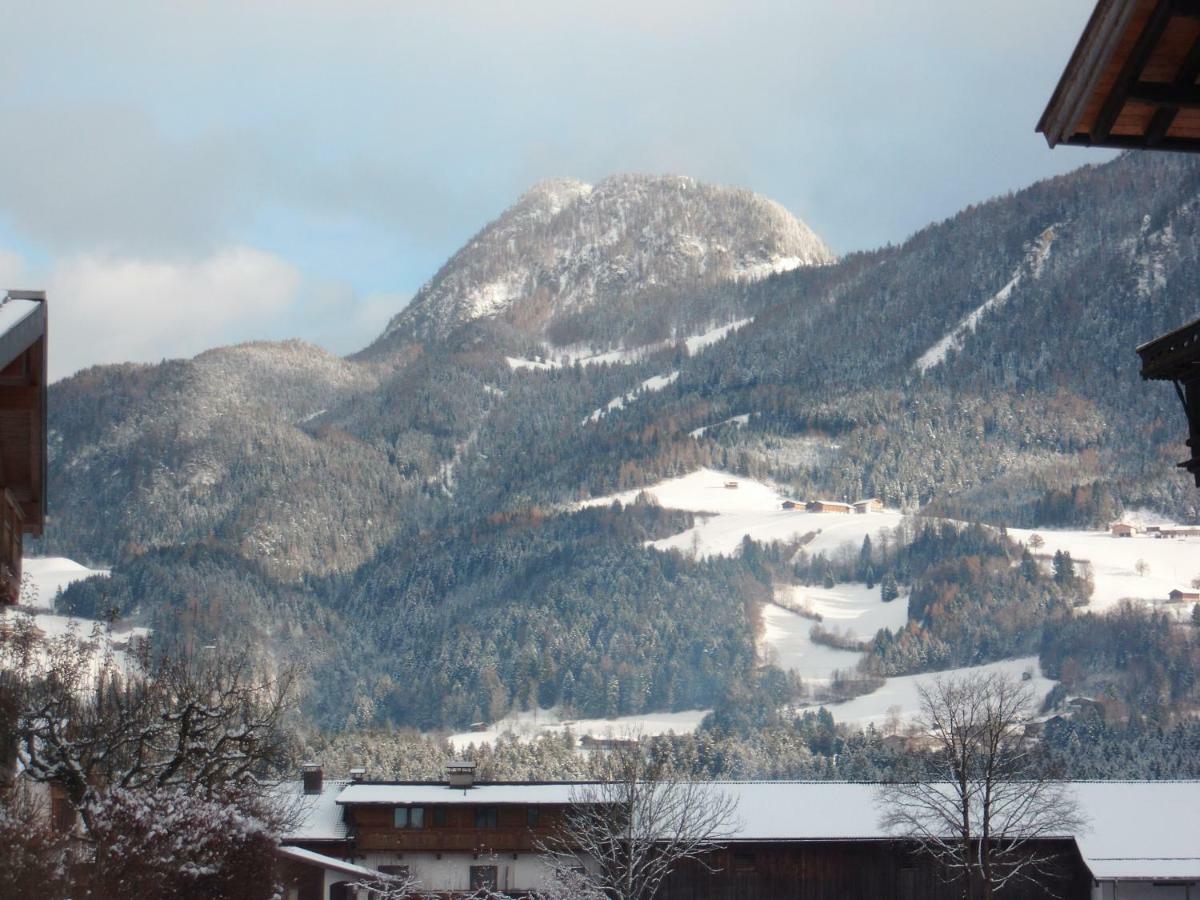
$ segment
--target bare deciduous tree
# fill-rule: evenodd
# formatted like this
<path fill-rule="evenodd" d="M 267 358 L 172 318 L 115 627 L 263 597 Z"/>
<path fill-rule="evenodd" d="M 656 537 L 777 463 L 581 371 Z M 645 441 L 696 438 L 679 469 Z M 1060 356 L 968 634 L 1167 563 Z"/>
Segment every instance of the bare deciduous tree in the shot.
<path fill-rule="evenodd" d="M 650 900 L 666 877 L 685 860 L 710 868 L 709 857 L 737 826 L 735 799 L 715 785 L 682 778 L 669 771 L 663 763 L 650 759 L 637 741 L 627 741 L 596 761 L 596 781 L 572 789 L 571 803 L 555 836 L 540 847 L 545 864 L 563 880 L 577 881 L 573 896 L 609 897 L 615 900 Z"/>
<path fill-rule="evenodd" d="M 293 706 L 294 672 L 270 676 L 256 670 L 246 654 L 203 653 L 197 660 L 153 655 L 146 644 L 119 660 L 99 633 L 87 640 L 70 633 L 51 640 L 9 639 L 0 646 L 4 666 L 16 680 L 18 707 L 13 735 L 23 771 L 30 779 L 58 783 L 90 829 L 90 802 L 97 789 L 183 789 L 202 796 L 231 784 L 252 783 L 248 776 L 265 774 L 285 760 L 290 744 L 285 718 Z"/>
<path fill-rule="evenodd" d="M 911 840 L 945 867 L 948 877 L 961 882 L 963 898 L 990 897 L 1012 883 L 1031 881 L 1050 893 L 1061 860 L 1045 839 L 1074 835 L 1083 823 L 1069 786 L 1041 775 L 1023 729 L 1035 706 L 1028 686 L 1008 675 L 990 674 L 941 678 L 920 691 L 922 712 L 918 724 L 934 744 L 919 760 L 924 770 L 918 781 L 885 785 L 880 791 L 884 827 Z"/>

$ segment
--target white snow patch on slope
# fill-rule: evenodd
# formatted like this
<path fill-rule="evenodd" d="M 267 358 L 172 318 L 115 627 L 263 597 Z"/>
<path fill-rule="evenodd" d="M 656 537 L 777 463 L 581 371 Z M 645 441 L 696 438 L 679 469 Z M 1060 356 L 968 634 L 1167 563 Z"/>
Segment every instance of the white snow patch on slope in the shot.
<path fill-rule="evenodd" d="M 698 428 L 689 432 L 689 436 L 695 438 L 699 438 L 706 434 L 708 430 L 729 424 L 741 426 L 748 424 L 750 418 L 750 414 L 742 414 L 731 417 L 720 422 Z"/>
<path fill-rule="evenodd" d="M 780 602 L 791 608 L 771 603 L 763 608 L 764 630 L 759 648 L 765 660 L 784 670 L 793 670 L 807 682 L 829 682 L 835 670 L 853 670 L 863 654 L 856 651 L 838 649 L 811 641 L 810 632 L 816 621 L 791 610 L 801 608 L 822 616 L 821 626 L 828 630 L 848 634 L 858 640 L 870 640 L 881 627 L 899 631 L 907 621 L 908 600 L 905 596 L 888 603 L 881 602 L 879 587 L 868 588 L 863 584 L 840 584 L 831 589 L 783 585 L 777 592 Z"/>
<path fill-rule="evenodd" d="M 738 552 L 744 535 L 763 542 L 792 540 L 812 532 L 820 532 L 803 548 L 809 552 L 831 552 L 848 542 L 857 549 L 865 535 L 876 535 L 880 529 L 896 527 L 904 516 L 893 510 L 862 515 L 823 514 L 781 509 L 785 496 L 778 488 L 767 483 L 712 469 L 703 468 L 688 475 L 662 481 L 648 487 L 585 501 L 579 507 L 609 505 L 615 500 L 629 505 L 643 491 L 655 498 L 662 507 L 711 514 L 679 534 L 646 545 L 660 550 L 677 549 L 685 553 L 695 551 L 699 557 L 732 556 Z M 735 490 L 724 487 L 730 481 L 739 484 Z"/>
<path fill-rule="evenodd" d="M 655 392 L 660 391 L 676 381 L 679 376 L 679 372 L 675 371 L 665 375 L 653 376 L 644 380 L 638 388 L 610 401 L 605 407 L 595 410 L 584 420 L 582 424 L 595 423 L 609 413 L 623 408 L 627 403 L 632 402 L 641 392 Z"/>
<path fill-rule="evenodd" d="M 798 256 L 788 256 L 741 266 L 734 273 L 734 277 L 749 280 L 757 280 L 799 268 L 807 263 Z"/>
<path fill-rule="evenodd" d="M 873 692 L 842 703 L 825 704 L 837 722 L 864 726 L 871 723 L 878 727 L 884 724 L 895 711 L 903 722 L 911 719 L 920 712 L 919 688 L 931 686 L 940 677 L 998 673 L 1021 679 L 1027 671 L 1032 676 L 1027 683 L 1038 706 L 1057 682 L 1042 676 L 1036 655 L 977 666 L 937 672 L 889 678 L 883 687 Z"/>
<path fill-rule="evenodd" d="M 984 315 L 1006 303 L 1026 275 L 1036 280 L 1041 274 L 1054 239 L 1056 226 L 1050 226 L 1038 237 L 1011 278 L 1001 289 L 968 315 L 953 329 L 919 357 L 914 366 L 923 374 L 945 361 L 949 353 L 961 350 L 966 338 L 975 331 Z"/>
<path fill-rule="evenodd" d="M 701 334 L 690 337 L 685 340 L 689 355 L 694 355 L 701 350 L 722 340 L 729 335 L 753 322 L 753 317 L 748 317 L 708 330 Z"/>
<path fill-rule="evenodd" d="M 699 334 L 688 336 L 675 336 L 669 339 L 633 348 L 612 350 L 599 350 L 585 344 L 576 344 L 560 347 L 545 345 L 543 358 L 533 359 L 514 357 L 505 357 L 509 367 L 514 370 L 523 369 L 546 370 L 579 364 L 584 366 L 634 363 L 642 360 L 652 353 L 671 348 L 680 341 L 684 343 L 690 356 L 714 344 L 753 321 L 753 317 L 748 317 L 725 324 L 712 327 Z"/>
<path fill-rule="evenodd" d="M 56 594 L 73 582 L 97 575 L 106 576 L 110 574 L 107 569 L 91 569 L 64 557 L 35 557 L 24 559 L 22 563 L 23 576 L 27 577 L 29 584 L 28 589 L 22 596 L 22 605 L 36 609 L 52 610 Z"/>
<path fill-rule="evenodd" d="M 493 744 L 501 735 L 526 740 L 533 740 L 543 733 L 560 734 L 569 730 L 578 738 L 584 735 L 621 738 L 628 735 L 651 736 L 670 733 L 680 734 L 693 733 L 709 710 L 649 713 L 604 719 L 563 720 L 558 709 L 541 710 L 512 713 L 479 732 L 463 732 L 450 735 L 448 739 L 457 752 L 471 745 Z"/>
<path fill-rule="evenodd" d="M 1089 608 L 1101 612 L 1115 607 L 1122 599 L 1134 599 L 1180 614 L 1190 614 L 1190 604 L 1168 604 L 1168 593 L 1175 588 L 1186 588 L 1200 573 L 1200 537 L 1167 538 L 1159 539 L 1144 534 L 1126 538 L 1113 537 L 1109 532 L 1035 529 L 1045 543 L 1035 554 L 1052 558 L 1057 550 L 1069 552 L 1076 563 L 1089 562 L 1094 581 L 1094 589 Z M 1027 543 L 1035 530 L 1009 528 L 1010 538 Z M 1144 577 L 1136 572 L 1139 559 L 1149 567 Z"/>

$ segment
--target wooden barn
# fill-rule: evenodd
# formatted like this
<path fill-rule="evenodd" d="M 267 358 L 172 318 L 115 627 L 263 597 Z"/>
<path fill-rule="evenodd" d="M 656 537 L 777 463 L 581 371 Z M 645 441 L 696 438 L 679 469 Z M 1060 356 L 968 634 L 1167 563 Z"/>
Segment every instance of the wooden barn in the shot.
<path fill-rule="evenodd" d="M 0 602 L 13 605 L 19 598 L 24 535 L 42 535 L 45 518 L 47 447 L 46 439 L 47 323 L 45 295 L 41 292 L 9 290 L 0 299 L 0 489 Z"/>
<path fill-rule="evenodd" d="M 853 505 L 855 514 L 865 514 L 882 512 L 884 507 L 882 500 L 875 498 L 869 498 L 856 501 Z"/>
<path fill-rule="evenodd" d="M 1165 151 L 1200 152 L 1200 7 L 1192 0 L 1099 0 L 1038 124 L 1051 148 L 1059 144 Z M 1170 381 L 1180 397 L 1188 423 L 1190 458 L 1178 464 L 1200 484 L 1200 322 L 1199 318 L 1137 348 L 1142 363 L 1141 374 L 1144 379 Z"/>
<path fill-rule="evenodd" d="M 823 500 L 813 500 L 808 502 L 806 508 L 808 512 L 843 514 L 850 514 L 854 512 L 853 505 L 844 502 Z"/>
<path fill-rule="evenodd" d="M 543 885 L 547 872 L 536 849 L 570 805 L 576 785 L 563 783 L 427 782 L 329 781 L 316 786 L 310 772 L 308 793 L 299 781 L 290 790 L 309 805 L 280 852 L 290 874 L 288 900 L 341 900 L 356 873 L 370 872 L 417 877 L 423 889 L 448 897 L 465 897 L 485 886 L 524 897 Z M 881 825 L 883 811 L 877 785 L 855 782 L 715 782 L 712 787 L 735 800 L 737 821 L 710 858 L 711 866 L 680 865 L 657 895 L 661 900 L 836 900 L 850 896 L 888 900 L 957 900 L 961 893 L 929 857 Z M 1080 833 L 1049 837 L 1043 845 L 1056 853 L 1055 895 L 1074 900 L 1167 900 L 1197 896 L 1200 868 L 1192 827 L 1200 799 L 1200 781 L 1181 782 L 1080 782 L 1069 786 L 1089 826 Z M 1044 888 L 1011 886 L 1003 895 L 1015 898 L 1045 897 Z"/>
<path fill-rule="evenodd" d="M 1133 537 L 1137 531 L 1136 527 L 1131 524 L 1122 522 L 1117 522 L 1110 525 L 1110 532 L 1113 537 Z"/>
<path fill-rule="evenodd" d="M 1180 589 L 1176 588 L 1169 592 L 1168 598 L 1169 602 L 1200 602 L 1200 589 Z"/>

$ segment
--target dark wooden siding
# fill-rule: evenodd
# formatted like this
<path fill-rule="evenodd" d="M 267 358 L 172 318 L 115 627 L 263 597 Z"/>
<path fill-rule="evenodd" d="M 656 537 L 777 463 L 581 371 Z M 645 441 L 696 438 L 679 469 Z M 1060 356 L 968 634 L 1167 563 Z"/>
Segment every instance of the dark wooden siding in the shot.
<path fill-rule="evenodd" d="M 961 900 L 961 886 L 945 882 L 944 874 L 928 856 L 913 853 L 910 846 L 902 842 L 884 841 L 839 842 L 830 841 L 787 844 L 740 844 L 714 854 L 710 861 L 719 871 L 710 872 L 698 863 L 687 864 L 674 871 L 660 892 L 657 900 L 843 900 L 847 898 L 871 898 L 875 900 Z M 1062 841 L 1063 875 L 1054 892 L 1067 900 L 1089 898 L 1089 880 L 1072 842 Z M 1004 900 L 1040 900 L 1049 894 L 1038 888 L 1010 885 L 1003 893 Z"/>
<path fill-rule="evenodd" d="M 530 828 L 527 805 L 493 805 L 497 812 L 497 827 L 476 827 L 476 805 L 425 804 L 424 828 L 394 828 L 393 806 L 353 806 L 349 808 L 348 822 L 354 832 L 356 848 L 360 851 L 476 851 L 483 848 L 500 852 L 529 852 L 535 850 L 538 843 L 552 834 L 562 814 L 562 807 L 539 805 L 538 826 Z M 444 810 L 445 824 L 439 826 L 435 812 L 438 808 Z"/>

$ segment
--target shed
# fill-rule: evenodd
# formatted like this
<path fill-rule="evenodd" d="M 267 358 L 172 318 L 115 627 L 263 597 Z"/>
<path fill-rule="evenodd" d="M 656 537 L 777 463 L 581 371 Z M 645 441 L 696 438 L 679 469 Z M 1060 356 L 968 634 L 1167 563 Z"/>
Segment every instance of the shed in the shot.
<path fill-rule="evenodd" d="M 1111 534 L 1115 537 L 1132 537 L 1137 531 L 1136 527 L 1128 523 L 1120 522 L 1111 524 L 1110 528 Z"/>

